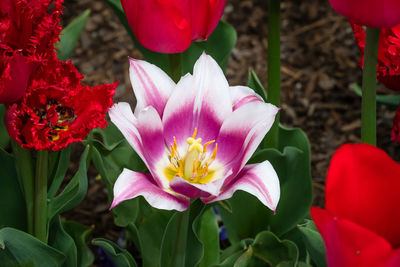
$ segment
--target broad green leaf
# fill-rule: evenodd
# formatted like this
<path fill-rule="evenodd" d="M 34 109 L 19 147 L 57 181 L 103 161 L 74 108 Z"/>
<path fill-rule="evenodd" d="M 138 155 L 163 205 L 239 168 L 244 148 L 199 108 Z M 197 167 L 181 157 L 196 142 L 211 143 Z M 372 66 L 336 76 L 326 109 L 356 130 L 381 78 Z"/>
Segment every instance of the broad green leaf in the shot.
<path fill-rule="evenodd" d="M 214 58 L 224 72 L 226 69 L 231 52 L 234 47 L 236 43 L 237 37 L 235 29 L 229 24 L 221 20 L 216 28 L 206 41 L 200 42 L 193 42 L 189 48 L 183 53 L 182 61 L 183 67 L 183 73 L 192 72 L 194 64 L 200 56 L 203 51 Z"/>
<path fill-rule="evenodd" d="M 88 145 L 81 156 L 79 164 L 79 168 L 77 172 L 61 193 L 55 197 L 50 199 L 48 206 L 48 217 L 49 221 L 55 216 L 60 213 L 73 208 L 79 204 L 84 198 L 86 194 L 88 186 L 86 160 L 88 155 L 89 147 Z"/>
<path fill-rule="evenodd" d="M 222 261 L 221 263 L 213 266 L 224 267 L 233 266 L 237 267 L 256 266 L 264 267 L 265 266 L 297 266 L 298 260 L 298 250 L 295 244 L 288 240 L 281 240 L 271 232 L 267 231 L 263 231 L 256 235 L 255 240 L 249 239 L 242 240 L 234 244 L 233 244 L 223 252 L 221 257 Z"/>
<path fill-rule="evenodd" d="M 59 251 L 51 247 L 26 233 L 13 228 L 7 228 L 0 229 L 0 263 L 4 266 L 20 266 L 47 267 L 62 266 L 65 259 L 65 256 Z"/>
<path fill-rule="evenodd" d="M 83 225 L 73 221 L 64 221 L 62 225 L 67 233 L 72 237 L 75 243 L 77 250 L 77 260 L 78 266 L 82 267 L 91 266 L 94 260 L 94 256 L 92 252 L 88 246 L 88 241 L 91 234 L 92 234 L 93 228 Z"/>
<path fill-rule="evenodd" d="M 192 72 L 194 64 L 201 54 L 204 51 L 215 59 L 223 70 L 225 70 L 227 65 L 230 54 L 236 42 L 237 38 L 235 29 L 230 25 L 222 21 L 221 21 L 216 28 L 213 33 L 209 36 L 207 41 L 203 42 L 193 42 L 189 48 L 182 54 L 183 69 L 183 73 Z M 119 0 L 105 0 L 112 8 L 131 37 L 135 45 L 140 51 L 142 53 L 146 60 L 156 65 L 162 69 L 167 73 L 170 73 L 169 62 L 168 55 L 164 54 L 156 53 L 145 48 L 137 41 L 128 23 L 124 12 Z"/>
<path fill-rule="evenodd" d="M 68 146 L 62 150 L 57 153 L 55 158 L 54 161 L 54 166 L 53 170 L 54 174 L 51 175 L 51 183 L 48 192 L 48 198 L 51 198 L 55 196 L 61 185 L 65 177 L 70 161 L 71 148 Z M 49 156 L 50 157 L 51 153 Z"/>
<path fill-rule="evenodd" d="M 214 212 L 211 207 L 204 211 L 203 215 L 197 218 L 198 223 L 197 224 L 197 234 L 199 241 L 203 244 L 204 248 L 204 255 L 200 263 L 199 267 L 207 267 L 213 264 L 219 263 L 220 250 L 219 237 L 219 229 L 217 220 Z"/>
<path fill-rule="evenodd" d="M 218 207 L 220 213 L 228 235 L 231 242 L 237 242 L 242 239 L 249 237 L 254 237 L 258 232 L 269 229 L 279 236 L 287 232 L 294 227 L 308 214 L 312 199 L 312 192 L 310 172 L 310 160 L 304 152 L 294 147 L 285 147 L 282 153 L 274 149 L 266 149 L 262 150 L 253 156 L 250 163 L 254 163 L 269 160 L 276 171 L 280 180 L 281 192 L 281 197 L 275 214 L 260 203 L 255 197 L 243 192 L 237 192 L 229 201 L 234 212 L 230 213 Z"/>
<path fill-rule="evenodd" d="M 400 104 L 400 95 L 398 94 L 394 94 L 396 95 L 376 95 L 376 101 L 379 103 L 390 105 L 397 106 Z M 358 84 L 354 83 L 353 82 L 352 87 L 353 89 L 356 94 L 361 97 L 362 95 L 362 90 Z"/>
<path fill-rule="evenodd" d="M 7 227 L 5 226 L 17 228 L 22 230 L 26 230 L 26 206 L 23 194 L 21 191 L 21 188 L 18 182 L 17 172 L 16 172 L 14 160 L 9 154 L 0 148 L 0 168 L 1 172 L 0 187 L 0 228 Z"/>
<path fill-rule="evenodd" d="M 6 110 L 5 106 L 4 104 L 0 104 L 0 148 L 6 148 L 10 141 L 10 138 L 6 129 L 4 122 L 4 118 Z"/>
<path fill-rule="evenodd" d="M 288 240 L 281 240 L 271 232 L 267 231 L 263 231 L 257 235 L 252 245 L 253 249 L 253 255 L 258 258 L 272 266 L 276 266 L 283 262 L 293 263 L 292 267 L 297 265 L 298 257 L 298 250 L 295 244 Z"/>
<path fill-rule="evenodd" d="M 52 222 L 49 228 L 48 244 L 52 247 L 58 250 L 63 253 L 66 258 L 62 267 L 73 267 L 77 266 L 78 261 L 77 248 L 73 239 L 64 229 L 61 223 L 59 216 L 57 216 Z"/>
<path fill-rule="evenodd" d="M 116 148 L 119 144 L 125 140 L 122 134 L 119 130 L 111 121 L 106 121 L 108 122 L 108 126 L 103 129 L 97 128 L 92 130 L 95 141 L 100 143 L 105 150 L 111 151 Z"/>
<path fill-rule="evenodd" d="M 79 40 L 81 34 L 86 24 L 88 18 L 90 14 L 90 9 L 86 9 L 82 14 L 77 17 L 61 31 L 60 40 L 56 45 L 57 55 L 60 60 L 67 60 L 73 51 L 75 47 Z"/>
<path fill-rule="evenodd" d="M 113 261 L 115 264 L 115 266 L 122 267 L 136 267 L 137 265 L 134 259 L 130 253 L 126 250 L 122 249 L 112 242 L 108 240 L 101 238 L 97 238 L 92 241 L 92 244 L 96 246 L 101 247 Z"/>
<path fill-rule="evenodd" d="M 266 91 L 263 86 L 261 82 L 254 71 L 253 70 L 249 70 L 248 77 L 248 81 L 247 83 L 248 87 L 252 88 L 255 92 L 261 96 L 266 103 L 267 101 L 267 96 Z"/>
<path fill-rule="evenodd" d="M 323 267 L 327 266 L 325 250 L 325 248 L 323 240 L 321 236 L 317 230 L 313 222 L 309 221 L 306 225 L 300 225 L 298 228 L 301 233 L 303 237 L 304 242 L 311 257 L 311 258 L 315 263 L 317 267 Z"/>

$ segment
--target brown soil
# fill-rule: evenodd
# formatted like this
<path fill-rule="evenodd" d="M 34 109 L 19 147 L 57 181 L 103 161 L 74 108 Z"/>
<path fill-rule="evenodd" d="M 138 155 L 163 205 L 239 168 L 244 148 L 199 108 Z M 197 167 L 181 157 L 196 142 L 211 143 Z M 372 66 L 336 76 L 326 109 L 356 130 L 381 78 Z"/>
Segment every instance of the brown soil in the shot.
<path fill-rule="evenodd" d="M 346 19 L 334 12 L 327 0 L 307 0 L 299 1 L 281 0 L 281 16 L 282 100 L 281 121 L 285 126 L 302 128 L 306 133 L 311 143 L 312 155 L 312 174 L 314 182 L 315 205 L 322 204 L 325 177 L 331 156 L 340 145 L 347 142 L 356 143 L 360 142 L 360 108 L 361 100 L 351 89 L 352 83 L 361 81 L 361 71 L 358 65 L 359 52 L 352 34 L 350 26 Z M 92 11 L 79 45 L 72 56 L 72 61 L 86 77 L 85 81 L 90 84 L 120 81 L 114 101 L 134 101 L 129 79 L 127 57 L 142 58 L 141 54 L 134 47 L 128 35 L 110 8 L 100 0 L 71 0 L 66 2 L 64 21 L 66 23 L 89 7 Z M 227 75 L 230 85 L 246 85 L 248 69 L 253 68 L 265 86 L 267 78 L 266 52 L 267 48 L 267 28 L 268 8 L 265 0 L 227 0 L 224 19 L 236 28 L 238 35 L 238 40 L 227 69 Z M 89 191 L 86 199 L 79 207 L 68 213 L 67 217 L 95 227 L 94 236 L 108 238 L 114 240 L 118 237 L 120 229 L 114 226 L 109 212 L 105 189 L 101 182 L 94 179 L 96 172 L 91 170 Z M 392 122 L 396 108 L 378 104 L 378 146 L 386 151 L 396 160 L 400 160 L 400 146 L 390 141 Z M 380 84 L 377 93 L 391 93 Z"/>

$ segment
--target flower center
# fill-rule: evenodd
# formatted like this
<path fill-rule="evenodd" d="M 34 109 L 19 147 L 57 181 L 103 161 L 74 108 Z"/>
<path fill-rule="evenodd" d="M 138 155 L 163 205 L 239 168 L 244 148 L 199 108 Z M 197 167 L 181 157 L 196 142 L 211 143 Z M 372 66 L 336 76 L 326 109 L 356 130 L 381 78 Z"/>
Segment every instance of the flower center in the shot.
<path fill-rule="evenodd" d="M 50 128 L 49 135 L 48 137 L 50 141 L 57 141 L 60 137 L 60 131 L 68 131 L 68 124 L 75 120 L 76 116 L 75 116 L 72 108 L 66 107 L 63 106 L 56 101 L 52 100 L 49 100 L 44 108 L 37 108 L 36 113 L 39 117 L 39 123 L 46 123 L 46 127 Z"/>
<path fill-rule="evenodd" d="M 189 145 L 185 155 L 182 158 L 177 149 L 177 143 L 174 137 L 174 144 L 169 145 L 171 149 L 170 154 L 170 165 L 166 169 L 165 173 L 170 181 L 177 176 L 182 178 L 192 183 L 199 183 L 201 184 L 209 182 L 213 177 L 214 171 L 209 169 L 209 167 L 216 158 L 217 148 L 217 143 L 211 156 L 206 159 L 207 153 L 207 146 L 215 142 L 215 140 L 211 140 L 203 145 L 201 144 L 202 140 L 201 138 L 196 138 L 197 130 L 196 128 L 192 136 L 192 137 L 187 138 L 187 144 Z"/>

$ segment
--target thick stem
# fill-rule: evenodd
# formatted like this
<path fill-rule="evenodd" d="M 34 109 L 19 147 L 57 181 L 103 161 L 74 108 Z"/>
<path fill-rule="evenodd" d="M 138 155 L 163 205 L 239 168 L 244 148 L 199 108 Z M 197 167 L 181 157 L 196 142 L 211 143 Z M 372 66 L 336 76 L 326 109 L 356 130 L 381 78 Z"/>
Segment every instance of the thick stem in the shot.
<path fill-rule="evenodd" d="M 34 230 L 34 236 L 43 242 L 47 243 L 47 181 L 48 159 L 48 150 L 38 150 L 37 153 L 36 171 L 35 188 L 35 211 Z"/>
<path fill-rule="evenodd" d="M 182 61 L 180 52 L 175 54 L 169 54 L 169 61 L 171 73 L 171 77 L 176 84 L 180 79 L 182 75 Z"/>
<path fill-rule="evenodd" d="M 175 255 L 185 255 L 186 246 L 188 231 L 189 221 L 190 209 L 189 207 L 186 211 L 178 213 L 178 229 L 179 229 L 177 238 L 176 239 Z M 185 266 L 185 257 L 173 257 L 171 266 L 175 266 L 177 267 L 181 266 Z"/>
<path fill-rule="evenodd" d="M 370 144 L 376 146 L 376 86 L 377 78 L 376 78 L 378 50 L 379 46 L 379 39 L 380 29 L 368 27 L 366 31 L 366 38 L 364 60 L 363 72 L 362 87 L 362 111 L 361 120 L 362 118 L 361 136 L 362 142 Z"/>
<path fill-rule="evenodd" d="M 34 173 L 34 169 L 32 159 L 32 155 L 30 151 L 26 150 L 20 146 L 21 145 L 12 139 L 11 144 L 15 160 L 15 163 L 20 185 L 25 199 L 27 212 L 27 223 L 28 233 L 32 235 L 34 234 L 34 179 L 35 181 Z"/>
<path fill-rule="evenodd" d="M 281 64 L 280 59 L 280 0 L 269 0 L 269 9 L 268 16 L 269 14 L 268 27 L 268 95 L 268 102 L 277 106 L 278 108 L 280 105 L 280 68 Z M 275 119 L 275 121 L 269 132 L 265 141 L 265 145 L 268 147 L 277 148 L 279 140 L 278 141 L 279 121 L 279 112 Z"/>

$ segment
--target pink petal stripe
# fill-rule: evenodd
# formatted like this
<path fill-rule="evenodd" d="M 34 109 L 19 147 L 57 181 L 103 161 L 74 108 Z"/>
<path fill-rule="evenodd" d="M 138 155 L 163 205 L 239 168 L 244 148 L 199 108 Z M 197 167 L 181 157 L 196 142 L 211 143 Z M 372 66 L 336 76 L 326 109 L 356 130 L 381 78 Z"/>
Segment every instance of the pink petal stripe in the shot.
<path fill-rule="evenodd" d="M 158 209 L 183 211 L 189 208 L 190 200 L 184 197 L 178 197 L 164 191 L 151 182 L 152 179 L 150 174 L 136 172 L 126 169 L 125 168 L 118 178 L 114 186 L 114 199 L 110 208 L 111 209 L 123 201 L 134 198 L 138 196 L 143 196 L 150 205 Z"/>
<path fill-rule="evenodd" d="M 256 93 L 250 88 L 246 86 L 231 86 L 230 89 L 230 93 L 232 101 L 233 110 L 235 110 L 244 105 L 248 103 L 255 102 L 264 102 L 261 96 Z"/>
<path fill-rule="evenodd" d="M 135 116 L 142 109 L 148 106 L 153 106 L 161 117 L 163 113 L 165 105 L 174 87 L 176 86 L 169 76 L 156 66 L 145 61 L 129 58 L 130 66 L 129 72 L 133 90 L 137 100 L 137 104 L 135 110 Z"/>
<path fill-rule="evenodd" d="M 280 186 L 278 177 L 273 167 L 268 161 L 263 161 L 265 162 L 245 166 L 236 178 L 234 182 L 222 189 L 222 193 L 215 198 L 202 199 L 203 203 L 208 203 L 228 199 L 238 190 L 242 190 L 251 194 L 258 198 L 263 204 L 275 212 L 280 196 Z"/>
<path fill-rule="evenodd" d="M 210 182 L 211 183 L 201 184 L 189 183 L 188 181 L 180 177 L 175 177 L 170 183 L 170 185 L 171 189 L 175 192 L 186 196 L 190 198 L 205 197 L 209 197 L 210 195 L 217 196 L 219 193 L 220 186 L 218 186 L 218 184 Z"/>
<path fill-rule="evenodd" d="M 108 110 L 111 120 L 119 129 L 126 139 L 144 162 L 152 174 L 155 181 L 160 187 L 165 188 L 168 186 L 168 180 L 163 176 L 157 175 L 155 168 L 156 164 L 163 160 L 168 161 L 165 152 L 165 147 L 162 124 L 161 120 L 156 110 L 150 106 L 140 111 L 137 118 L 133 114 L 128 103 L 118 103 Z M 167 166 L 168 162 L 165 163 Z"/>
<path fill-rule="evenodd" d="M 121 132 L 129 143 L 140 157 L 145 161 L 144 153 L 143 148 L 142 141 L 138 130 L 137 129 L 137 119 L 133 114 L 130 105 L 127 103 L 123 102 L 119 103 L 113 105 L 108 111 L 111 120 L 117 127 Z"/>

